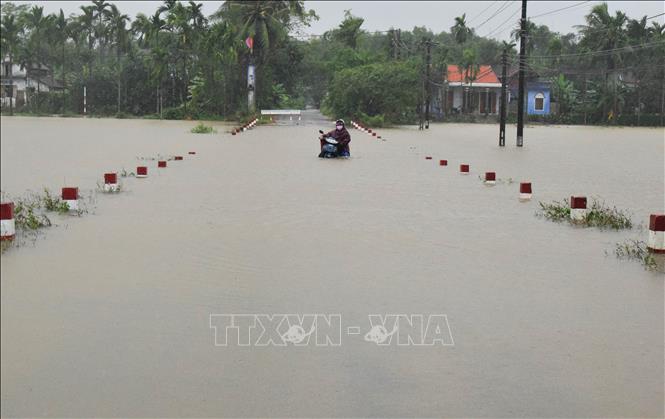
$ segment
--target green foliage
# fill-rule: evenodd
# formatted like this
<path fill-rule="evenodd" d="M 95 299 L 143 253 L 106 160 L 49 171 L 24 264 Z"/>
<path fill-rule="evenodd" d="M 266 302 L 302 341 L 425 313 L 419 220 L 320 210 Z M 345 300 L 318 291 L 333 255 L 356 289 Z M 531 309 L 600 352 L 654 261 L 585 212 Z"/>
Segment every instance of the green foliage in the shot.
<path fill-rule="evenodd" d="M 615 207 L 608 207 L 605 203 L 592 198 L 592 203 L 588 210 L 586 217 L 580 222 L 574 222 L 576 224 L 588 227 L 597 227 L 603 229 L 607 228 L 616 230 L 632 228 L 632 221 L 628 213 Z M 568 221 L 572 223 L 570 216 L 571 212 L 569 203 L 566 199 L 559 201 L 554 201 L 549 203 L 539 202 L 540 209 L 536 214 L 551 221 L 558 222 Z"/>
<path fill-rule="evenodd" d="M 192 128 L 190 132 L 192 133 L 201 134 L 207 134 L 214 133 L 216 132 L 212 126 L 208 126 L 202 123 L 200 123 L 193 128 Z"/>
<path fill-rule="evenodd" d="M 68 203 L 62 200 L 58 197 L 51 194 L 49 190 L 45 188 L 44 190 L 44 194 L 41 198 L 41 204 L 46 211 L 57 212 L 63 214 L 69 212 L 69 207 Z"/>
<path fill-rule="evenodd" d="M 17 231 L 24 230 L 36 230 L 45 227 L 51 226 L 51 221 L 45 214 L 39 213 L 40 205 L 39 200 L 24 199 L 20 199 L 14 202 L 14 215 L 15 227 Z"/>
<path fill-rule="evenodd" d="M 389 126 L 390 124 L 386 122 L 383 114 L 379 114 L 374 116 L 369 116 L 363 112 L 359 112 L 358 117 L 358 122 L 367 127 L 375 128 L 379 128 Z"/>
<path fill-rule="evenodd" d="M 568 203 L 565 199 L 561 201 L 556 201 L 549 203 L 539 202 L 540 210 L 539 215 L 551 221 L 558 222 L 566 221 L 570 220 L 570 208 Z"/>
<path fill-rule="evenodd" d="M 616 243 L 614 251 L 615 256 L 619 259 L 630 260 L 634 260 L 640 262 L 646 270 L 665 272 L 662 265 L 659 265 L 654 255 L 649 251 L 645 242 L 640 240 L 630 239 L 620 243 Z"/>
<path fill-rule="evenodd" d="M 350 119 L 362 113 L 372 117 L 382 114 L 386 122 L 395 123 L 409 123 L 415 121 L 415 110 L 418 99 L 418 92 L 414 87 L 418 82 L 419 78 L 416 64 L 412 62 L 400 62 L 398 63 L 380 63 L 361 66 L 341 71 L 335 75 L 331 83 L 328 95 L 325 100 L 325 109 L 329 114 Z"/>
<path fill-rule="evenodd" d="M 87 114 L 94 116 L 147 116 L 171 119 L 223 119 L 250 115 L 247 105 L 247 65 L 256 64 L 256 109 L 322 107 L 325 112 L 356 117 L 362 112 L 372 119 L 382 115 L 385 123 L 414 123 L 422 87 L 425 39 L 433 40 L 429 87 L 435 102 L 441 100 L 444 75 L 448 63 L 459 65 L 468 83 L 475 83 L 479 65 L 490 64 L 498 74 L 501 52 L 507 48 L 510 62 L 516 62 L 515 47 L 474 33 L 463 14 L 449 23 L 450 32 L 434 33 L 423 26 L 408 30 L 370 33 L 362 29 L 363 19 L 347 11 L 338 26 L 321 36 L 302 41 L 293 36 L 318 17 L 301 1 L 279 2 L 224 2 L 213 15 L 203 16 L 201 3 L 166 0 L 150 15 L 139 14 L 132 20 L 111 3 L 101 0 L 82 7 L 68 18 L 64 13 L 46 14 L 42 6 L 3 4 L 0 36 L 2 56 L 26 69 L 33 79 L 52 80 L 63 86 L 64 93 L 44 89 L 40 82 L 17 101 L 15 112 L 37 115 L 83 115 L 83 88 L 87 90 Z M 527 78 L 552 81 L 552 96 L 557 103 L 558 114 L 529 120 L 545 122 L 638 125 L 662 125 L 661 106 L 662 81 L 665 77 L 665 26 L 646 17 L 631 19 L 619 10 L 611 14 L 606 3 L 588 6 L 588 13 L 576 33 L 556 33 L 544 25 L 527 21 Z M 462 108 L 467 112 L 478 107 L 474 95 L 465 95 Z M 341 84 L 347 80 L 362 88 L 351 91 Z M 244 45 L 246 37 L 254 37 L 253 52 Z M 371 77 L 358 74 L 358 69 L 372 69 Z M 404 88 L 402 79 L 408 79 L 412 88 Z M 357 80 L 372 86 L 365 89 Z"/>

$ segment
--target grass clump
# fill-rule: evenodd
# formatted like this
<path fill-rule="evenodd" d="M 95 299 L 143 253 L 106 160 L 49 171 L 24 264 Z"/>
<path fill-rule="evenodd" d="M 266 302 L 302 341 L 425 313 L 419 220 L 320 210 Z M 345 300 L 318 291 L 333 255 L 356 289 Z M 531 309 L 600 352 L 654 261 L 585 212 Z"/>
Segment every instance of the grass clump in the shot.
<path fill-rule="evenodd" d="M 659 265 L 654 254 L 648 251 L 647 244 L 643 241 L 630 239 L 621 243 L 617 243 L 614 252 L 615 256 L 619 259 L 639 261 L 643 265 L 645 269 L 650 271 L 665 272 L 665 267 L 661 264 Z"/>
<path fill-rule="evenodd" d="M 10 197 L 5 195 L 4 192 L 0 194 L 3 202 L 8 201 L 14 203 L 14 209 L 13 214 L 16 233 L 14 240 L 1 242 L 0 251 L 3 253 L 10 248 L 15 246 L 20 247 L 24 242 L 29 241 L 33 242 L 43 233 L 42 230 L 54 225 L 49 215 L 53 213 L 62 214 L 70 214 L 80 216 L 88 211 L 85 198 L 81 197 L 78 200 L 83 207 L 71 212 L 68 204 L 59 197 L 53 194 L 46 187 L 42 193 L 29 192 L 25 195 L 21 197 Z M 89 204 L 94 204 L 94 197 L 88 197 Z"/>
<path fill-rule="evenodd" d="M 593 198 L 590 207 L 584 219 L 574 224 L 589 227 L 597 227 L 601 229 L 613 229 L 615 230 L 632 228 L 632 220 L 626 211 L 618 209 L 614 206 L 610 207 L 603 202 Z M 539 202 L 540 208 L 537 214 L 551 221 L 558 222 L 566 221 L 573 223 L 570 217 L 571 212 L 568 200 L 565 199 L 560 201 L 553 201 L 549 203 Z"/>
<path fill-rule="evenodd" d="M 40 201 L 38 200 L 27 198 L 29 199 L 19 199 L 14 204 L 14 218 L 16 230 L 29 230 L 33 231 L 42 228 L 51 226 L 52 224 L 49 218 L 40 211 Z"/>
<path fill-rule="evenodd" d="M 601 228 L 609 228 L 617 230 L 622 229 L 628 229 L 632 228 L 632 221 L 626 211 L 620 210 L 615 207 L 606 206 L 604 202 L 600 202 L 594 199 L 592 201 L 592 205 L 586 217 L 586 221 L 589 226 L 595 226 Z"/>
<path fill-rule="evenodd" d="M 562 222 L 570 219 L 570 208 L 568 202 L 565 200 L 561 201 L 553 201 L 550 203 L 539 202 L 540 209 L 537 214 L 551 221 L 558 222 Z"/>
<path fill-rule="evenodd" d="M 70 209 L 68 203 L 62 200 L 58 197 L 51 194 L 49 190 L 45 188 L 44 190 L 44 194 L 41 198 L 43 208 L 47 211 L 56 212 L 62 214 L 68 213 Z"/>
<path fill-rule="evenodd" d="M 199 134 L 207 134 L 214 133 L 216 132 L 212 126 L 208 126 L 202 123 L 200 123 L 193 128 L 192 128 L 190 132 L 192 133 Z"/>

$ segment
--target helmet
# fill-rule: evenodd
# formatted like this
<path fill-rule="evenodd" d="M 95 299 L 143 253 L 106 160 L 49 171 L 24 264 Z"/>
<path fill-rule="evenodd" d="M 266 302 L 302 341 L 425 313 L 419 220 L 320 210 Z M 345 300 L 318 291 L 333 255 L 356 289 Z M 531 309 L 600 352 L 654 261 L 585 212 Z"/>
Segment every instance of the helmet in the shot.
<path fill-rule="evenodd" d="M 346 125 L 345 124 L 343 119 L 342 119 L 338 119 L 336 122 L 336 124 Z"/>

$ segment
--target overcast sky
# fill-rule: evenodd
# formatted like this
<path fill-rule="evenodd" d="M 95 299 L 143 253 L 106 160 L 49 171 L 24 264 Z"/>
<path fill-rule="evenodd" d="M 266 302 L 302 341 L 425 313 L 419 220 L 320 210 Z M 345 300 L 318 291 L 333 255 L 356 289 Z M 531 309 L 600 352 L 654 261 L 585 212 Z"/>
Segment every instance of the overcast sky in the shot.
<path fill-rule="evenodd" d="M 320 17 L 320 21 L 315 21 L 305 32 L 311 34 L 320 34 L 338 25 L 343 18 L 344 10 L 349 9 L 355 15 L 365 19 L 363 29 L 371 31 L 387 30 L 391 27 L 409 30 L 416 26 L 424 26 L 436 33 L 449 30 L 454 21 L 454 17 L 466 12 L 468 25 L 475 28 L 478 35 L 506 39 L 519 18 L 520 1 L 498 1 L 305 1 L 306 8 L 314 9 Z M 528 16 L 534 16 L 533 21 L 539 24 L 547 24 L 551 30 L 565 33 L 574 31 L 573 26 L 583 24 L 585 15 L 593 5 L 602 3 L 598 1 L 540 1 L 530 0 L 528 4 Z M 617 10 L 623 10 L 631 19 L 657 15 L 665 11 L 665 1 L 609 1 L 608 5 L 611 13 Z M 77 1 L 13 1 L 17 4 L 37 4 L 43 6 L 47 13 L 58 12 L 60 8 L 68 15 L 79 10 L 79 6 L 91 2 Z M 139 12 L 150 14 L 160 5 L 161 1 L 111 1 L 132 18 Z M 213 13 L 224 2 L 220 1 L 201 1 L 204 5 L 203 10 L 206 15 Z M 665 22 L 665 15 L 654 19 L 662 23 Z M 557 11 L 541 17 L 534 17 L 552 11 Z"/>

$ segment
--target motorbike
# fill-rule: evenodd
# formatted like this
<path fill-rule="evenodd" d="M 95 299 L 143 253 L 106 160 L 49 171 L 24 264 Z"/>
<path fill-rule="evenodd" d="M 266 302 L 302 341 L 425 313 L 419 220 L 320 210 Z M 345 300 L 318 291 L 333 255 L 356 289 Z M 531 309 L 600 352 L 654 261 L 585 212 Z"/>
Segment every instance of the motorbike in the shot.
<path fill-rule="evenodd" d="M 323 145 L 320 153 L 318 157 L 321 158 L 335 158 L 340 157 L 338 147 L 338 141 L 331 137 L 323 137 L 324 144 Z M 318 130 L 320 134 L 326 134 L 322 130 Z"/>

